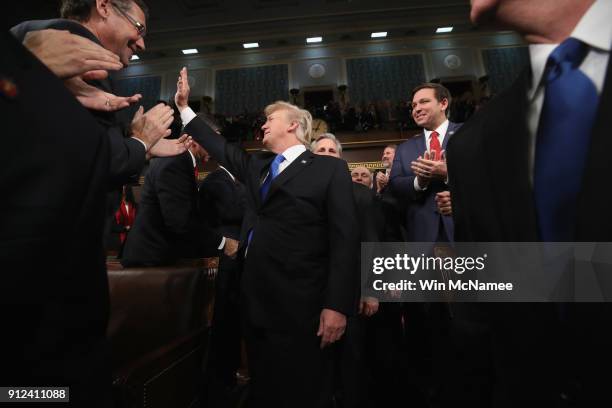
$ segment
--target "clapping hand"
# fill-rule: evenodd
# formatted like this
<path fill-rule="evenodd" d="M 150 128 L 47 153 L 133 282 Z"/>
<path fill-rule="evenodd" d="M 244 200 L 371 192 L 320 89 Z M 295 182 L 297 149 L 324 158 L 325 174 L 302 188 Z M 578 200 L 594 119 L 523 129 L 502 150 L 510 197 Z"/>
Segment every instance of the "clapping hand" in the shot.
<path fill-rule="evenodd" d="M 162 103 L 160 103 L 145 113 L 142 105 L 137 111 L 132 121 L 131 127 L 131 131 L 134 136 L 141 140 L 151 149 L 161 138 L 165 138 L 171 134 L 169 127 L 173 121 L 173 112 L 172 108 Z"/>
<path fill-rule="evenodd" d="M 415 161 L 411 161 L 411 168 L 417 178 L 419 185 L 424 189 L 433 179 L 446 180 L 447 174 L 446 156 L 444 151 L 442 150 L 440 160 L 435 160 L 437 155 L 433 152 L 426 152 Z"/>

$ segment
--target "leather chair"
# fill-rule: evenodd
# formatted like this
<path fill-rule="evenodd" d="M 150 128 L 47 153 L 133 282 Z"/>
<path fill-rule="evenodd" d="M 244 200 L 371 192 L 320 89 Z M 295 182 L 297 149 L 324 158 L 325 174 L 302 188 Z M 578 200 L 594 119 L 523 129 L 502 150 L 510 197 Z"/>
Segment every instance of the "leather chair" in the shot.
<path fill-rule="evenodd" d="M 107 333 L 111 348 L 115 402 L 117 407 L 176 408 L 193 406 L 200 397 L 206 358 L 214 298 L 214 279 L 218 261 L 214 258 L 196 262 L 184 263 L 179 266 L 135 268 L 123 268 L 119 263 L 108 263 L 108 272 L 111 306 L 111 313 Z"/>

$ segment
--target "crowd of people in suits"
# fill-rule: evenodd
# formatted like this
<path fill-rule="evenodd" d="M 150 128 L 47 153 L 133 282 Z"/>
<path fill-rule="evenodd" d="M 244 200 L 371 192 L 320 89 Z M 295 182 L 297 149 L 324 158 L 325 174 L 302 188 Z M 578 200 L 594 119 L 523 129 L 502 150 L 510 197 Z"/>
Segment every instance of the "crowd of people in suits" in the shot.
<path fill-rule="evenodd" d="M 190 109 L 188 71 L 184 67 L 177 78 L 176 111 L 161 102 L 145 112 L 141 106 L 127 127 L 118 120 L 116 112 L 141 100 L 141 95 L 115 96 L 107 73 L 128 65 L 132 54 L 143 49 L 148 9 L 143 0 L 62 0 L 61 19 L 23 22 L 0 36 L 4 59 L 0 63 L 0 113 L 10 138 L 3 154 L 2 186 L 12 193 L 3 203 L 0 253 L 3 267 L 11 271 L 2 287 L 2 319 L 10 330 L 5 337 L 0 384 L 68 385 L 72 406 L 112 407 L 112 398 L 106 329 L 109 303 L 103 238 L 108 218 L 129 229 L 121 256 L 123 265 L 165 265 L 184 257 L 220 255 L 220 276 L 213 334 L 214 370 L 222 384 L 233 382 L 241 335 L 245 338 L 251 377 L 249 407 L 307 407 L 391 405 L 456 406 L 596 406 L 609 399 L 603 370 L 612 362 L 610 312 L 606 304 L 413 304 L 383 303 L 359 293 L 359 242 L 399 241 L 431 243 L 432 249 L 459 241 L 609 241 L 610 220 L 592 214 L 606 214 L 608 189 L 600 187 L 610 168 L 606 115 L 611 109 L 610 57 L 612 4 L 603 0 L 525 2 L 521 0 L 471 1 L 471 20 L 518 30 L 530 44 L 531 65 L 512 86 L 486 105 L 462 126 L 447 119 L 452 97 L 441 84 L 425 83 L 413 89 L 410 116 L 423 131 L 398 146 L 386 146 L 382 159 L 385 169 L 373 175 L 367 168 L 347 169 L 338 140 L 328 133 L 311 143 L 312 114 L 283 100 L 267 105 L 261 131 L 265 150 L 250 154 L 221 136 L 214 122 Z M 124 187 L 137 181 L 147 159 L 151 161 L 136 216 Z M 197 186 L 197 162 L 211 155 L 220 166 Z M 397 365 L 397 357 L 408 343 L 411 364 Z M 180 118 L 183 134 L 169 139 L 172 124 Z M 401 390 L 407 386 L 415 390 L 408 402 Z"/>

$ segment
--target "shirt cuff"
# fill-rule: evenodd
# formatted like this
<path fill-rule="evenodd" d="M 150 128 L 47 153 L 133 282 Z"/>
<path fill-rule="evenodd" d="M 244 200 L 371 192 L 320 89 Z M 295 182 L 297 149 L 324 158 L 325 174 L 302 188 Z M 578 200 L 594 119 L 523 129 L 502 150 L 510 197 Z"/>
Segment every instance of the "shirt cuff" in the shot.
<path fill-rule="evenodd" d="M 218 246 L 218 250 L 223 250 L 224 247 L 226 242 L 226 237 L 222 237 L 222 239 L 220 245 Z"/>
<path fill-rule="evenodd" d="M 136 140 L 140 142 L 144 147 L 146 153 L 148 150 L 148 148 L 145 142 L 138 138 L 134 136 L 131 137 L 131 138 Z"/>
<path fill-rule="evenodd" d="M 192 109 L 188 106 L 186 107 L 180 111 L 181 120 L 183 126 L 186 126 L 196 115 Z"/>
<path fill-rule="evenodd" d="M 427 189 L 427 187 L 422 188 L 419 184 L 418 181 L 417 177 L 415 175 L 414 182 L 414 190 L 418 192 L 423 191 Z"/>

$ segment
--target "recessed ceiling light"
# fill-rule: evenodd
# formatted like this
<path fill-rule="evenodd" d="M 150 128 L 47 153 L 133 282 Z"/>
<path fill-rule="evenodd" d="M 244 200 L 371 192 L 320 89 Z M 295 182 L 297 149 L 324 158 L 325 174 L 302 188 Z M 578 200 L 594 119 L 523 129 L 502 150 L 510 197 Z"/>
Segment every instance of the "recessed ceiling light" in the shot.
<path fill-rule="evenodd" d="M 244 43 L 243 46 L 246 49 L 253 48 L 257 48 L 259 47 L 259 43 L 255 42 L 253 43 Z"/>
<path fill-rule="evenodd" d="M 183 49 L 182 52 L 184 55 L 197 54 L 198 52 L 198 50 L 196 49 Z"/>
<path fill-rule="evenodd" d="M 307 44 L 308 43 L 317 43 L 322 42 L 322 37 L 310 37 L 306 39 Z"/>
<path fill-rule="evenodd" d="M 387 32 L 375 32 L 371 33 L 371 38 L 385 38 L 387 36 Z"/>
<path fill-rule="evenodd" d="M 133 56 L 132 54 L 131 61 L 135 61 L 140 59 L 138 55 L 134 54 Z"/>
<path fill-rule="evenodd" d="M 440 27 L 436 29 L 436 33 L 446 33 L 451 32 L 453 31 L 453 27 Z"/>

